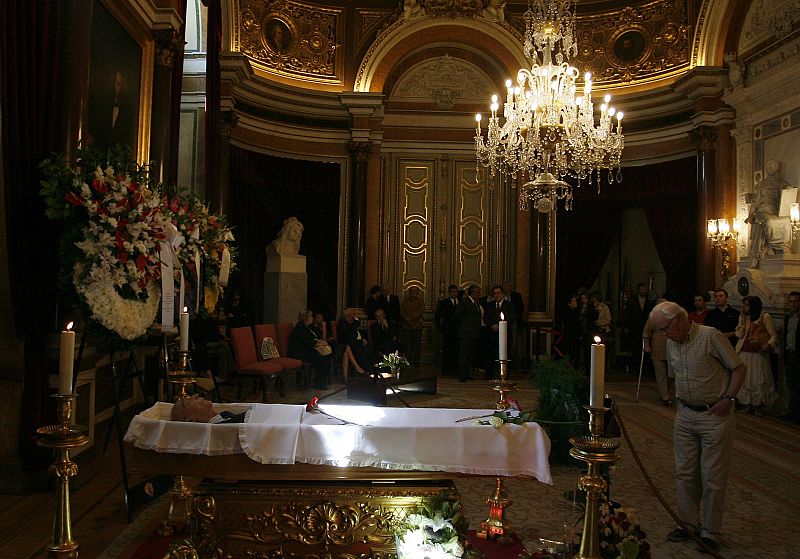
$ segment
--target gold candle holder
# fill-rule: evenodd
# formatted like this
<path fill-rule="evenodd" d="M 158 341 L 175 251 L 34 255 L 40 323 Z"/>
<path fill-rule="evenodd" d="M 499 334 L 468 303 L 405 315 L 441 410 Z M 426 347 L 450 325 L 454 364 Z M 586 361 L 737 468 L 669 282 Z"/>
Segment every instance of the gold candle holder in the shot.
<path fill-rule="evenodd" d="M 195 383 L 197 379 L 197 373 L 190 370 L 190 351 L 177 351 L 177 358 L 173 363 L 168 372 L 168 382 L 176 386 L 178 390 L 174 397 L 174 402 L 189 397 L 187 387 Z"/>
<path fill-rule="evenodd" d="M 56 450 L 56 459 L 49 469 L 50 474 L 57 478 L 56 505 L 51 538 L 45 549 L 49 558 L 77 558 L 79 544 L 72 539 L 70 501 L 69 478 L 75 476 L 78 470 L 77 464 L 70 459 L 69 453 L 70 449 L 82 446 L 89 442 L 87 426 L 72 425 L 75 394 L 52 396 L 56 399 L 58 424 L 39 427 L 36 432 L 41 438 L 36 442 L 40 446 Z"/>
<path fill-rule="evenodd" d="M 515 383 L 508 380 L 508 369 L 510 361 L 507 359 L 498 359 L 500 374 L 500 378 L 491 389 L 499 393 L 499 399 L 495 405 L 495 409 L 502 411 L 508 409 L 510 406 L 506 399 L 508 394 L 517 390 Z"/>
<path fill-rule="evenodd" d="M 589 413 L 589 436 L 581 436 L 571 437 L 570 441 L 573 447 L 570 451 L 571 456 L 588 464 L 588 473 L 580 478 L 578 485 L 586 494 L 584 524 L 579 553 L 574 557 L 578 559 L 600 559 L 599 542 L 599 509 L 600 499 L 607 487 L 607 483 L 598 470 L 602 463 L 614 463 L 619 457 L 616 452 L 619 442 L 602 436 L 604 427 L 604 415 L 610 408 L 596 408 L 585 406 Z"/>
<path fill-rule="evenodd" d="M 162 536 L 172 536 L 176 530 L 181 530 L 186 526 L 190 512 L 190 502 L 193 494 L 191 488 L 187 485 L 183 476 L 173 476 L 173 486 L 170 492 L 170 506 L 166 517 L 158 527 L 157 533 Z M 177 357 L 168 373 L 168 382 L 176 386 L 178 390 L 174 397 L 174 403 L 182 399 L 190 398 L 186 388 L 196 382 L 196 372 L 190 370 L 190 351 L 177 351 Z"/>
<path fill-rule="evenodd" d="M 504 509 L 513 503 L 507 498 L 503 485 L 502 477 L 497 477 L 495 493 L 492 497 L 487 498 L 486 502 L 489 507 L 489 517 L 481 523 L 481 530 L 476 532 L 477 537 L 484 539 L 494 539 L 502 543 L 507 543 L 512 532 L 511 523 L 504 518 Z M 497 411 L 506 411 L 510 406 L 507 400 L 507 394 L 516 390 L 516 384 L 508 381 L 508 371 L 509 359 L 498 359 L 500 374 L 500 378 L 491 389 L 499 393 L 499 399 L 494 406 Z"/>

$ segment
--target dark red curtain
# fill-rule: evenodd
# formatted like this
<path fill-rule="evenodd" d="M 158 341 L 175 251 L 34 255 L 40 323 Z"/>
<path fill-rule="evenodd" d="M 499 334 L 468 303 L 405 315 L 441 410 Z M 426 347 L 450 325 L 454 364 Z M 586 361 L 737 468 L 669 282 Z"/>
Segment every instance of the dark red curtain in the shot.
<path fill-rule="evenodd" d="M 566 302 L 566 298 L 582 286 L 588 287 L 594 283 L 607 259 L 612 245 L 618 234 L 618 225 L 623 209 L 637 207 L 645 209 L 655 246 L 666 273 L 666 289 L 675 293 L 681 303 L 687 302 L 696 289 L 696 228 L 695 211 L 697 202 L 696 189 L 696 157 L 691 157 L 673 161 L 623 169 L 623 182 L 609 184 L 604 172 L 599 195 L 595 183 L 583 185 L 575 191 L 574 209 L 568 213 L 560 207 L 557 224 L 557 237 L 556 306 L 560 309 Z"/>
<path fill-rule="evenodd" d="M 233 227 L 239 254 L 239 269 L 232 278 L 231 287 L 241 292 L 243 304 L 255 320 L 260 320 L 263 309 L 263 280 L 266 263 L 266 247 L 276 236 L 286 218 L 294 216 L 304 225 L 300 254 L 305 255 L 308 279 L 307 287 L 309 308 L 323 313 L 330 319 L 335 318 L 337 307 L 337 293 L 340 197 L 340 164 L 275 157 L 232 147 L 230 161 L 230 181 L 231 187 L 229 219 Z"/>
<path fill-rule="evenodd" d="M 56 331 L 56 294 L 54 280 L 58 270 L 57 246 L 58 232 L 45 218 L 45 206 L 39 192 L 38 163 L 56 149 L 56 126 L 59 104 L 57 89 L 59 81 L 58 55 L 61 38 L 61 1 L 42 2 L 23 0 L 8 0 L 0 3 L 0 104 L 2 108 L 2 126 L 3 185 L 5 200 L 4 226 L 7 234 L 10 284 L 14 326 L 19 338 L 24 341 L 25 361 L 22 421 L 23 425 L 22 444 L 23 457 L 28 458 L 35 454 L 35 428 L 44 422 L 49 405 L 47 380 L 46 343 L 47 334 Z"/>

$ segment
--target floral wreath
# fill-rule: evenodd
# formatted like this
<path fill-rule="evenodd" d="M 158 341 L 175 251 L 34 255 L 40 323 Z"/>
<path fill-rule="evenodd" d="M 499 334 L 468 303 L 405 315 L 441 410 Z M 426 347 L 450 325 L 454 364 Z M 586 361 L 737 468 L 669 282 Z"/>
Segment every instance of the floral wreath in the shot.
<path fill-rule="evenodd" d="M 188 244 L 192 251 L 196 248 L 216 280 L 209 282 L 217 292 L 223 252 L 227 249 L 232 236 L 224 218 L 213 215 L 195 196 L 180 206 L 176 213 L 161 193 L 165 188 L 151 183 L 146 169 L 136 163 L 128 150 L 118 148 L 103 152 L 91 148 L 80 150 L 76 164 L 68 165 L 63 156 L 55 156 L 42 162 L 39 167 L 43 177 L 41 194 L 45 198 L 47 218 L 63 221 L 60 250 L 59 288 L 68 304 L 81 311 L 101 337 L 116 347 L 128 347 L 144 335 L 157 317 L 161 295 L 158 279 L 161 275 L 161 250 L 170 221 L 188 233 L 198 231 Z M 229 270 L 234 268 L 233 259 L 229 257 Z"/>

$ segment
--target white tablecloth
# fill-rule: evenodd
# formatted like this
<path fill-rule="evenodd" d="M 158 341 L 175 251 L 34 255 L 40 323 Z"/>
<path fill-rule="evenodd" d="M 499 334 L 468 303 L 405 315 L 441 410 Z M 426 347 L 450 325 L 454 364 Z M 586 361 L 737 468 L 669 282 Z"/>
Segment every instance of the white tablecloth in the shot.
<path fill-rule="evenodd" d="M 507 424 L 498 429 L 471 421 L 456 423 L 456 419 L 473 415 L 490 414 L 493 410 L 477 410 L 422 408 L 413 409 L 323 405 L 322 409 L 332 415 L 358 424 L 346 425 L 322 414 L 305 412 L 304 406 L 252 404 L 245 423 L 212 425 L 168 421 L 171 404 L 159 403 L 135 417 L 124 439 L 137 447 L 162 452 L 214 455 L 245 452 L 251 459 L 266 464 L 290 464 L 295 462 L 343 467 L 373 467 L 394 470 L 441 471 L 476 475 L 531 476 L 544 483 L 552 483 L 548 461 L 550 442 L 542 428 L 536 422 L 519 425 Z M 214 406 L 219 410 L 241 411 L 241 405 Z"/>

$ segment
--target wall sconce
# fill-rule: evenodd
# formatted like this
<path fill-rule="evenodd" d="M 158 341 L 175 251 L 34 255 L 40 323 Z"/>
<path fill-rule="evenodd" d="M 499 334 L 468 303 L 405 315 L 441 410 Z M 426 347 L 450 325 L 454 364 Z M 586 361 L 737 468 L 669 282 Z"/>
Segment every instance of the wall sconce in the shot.
<path fill-rule="evenodd" d="M 790 209 L 789 214 L 793 237 L 800 229 L 800 203 L 790 203 Z"/>
<path fill-rule="evenodd" d="M 707 236 L 711 242 L 712 246 L 720 252 L 722 260 L 721 274 L 724 282 L 729 278 L 730 252 L 731 246 L 735 244 L 741 231 L 741 223 L 738 219 L 734 218 L 731 223 L 728 219 L 708 219 Z M 798 227 L 800 228 L 800 206 L 795 209 L 797 216 Z"/>

